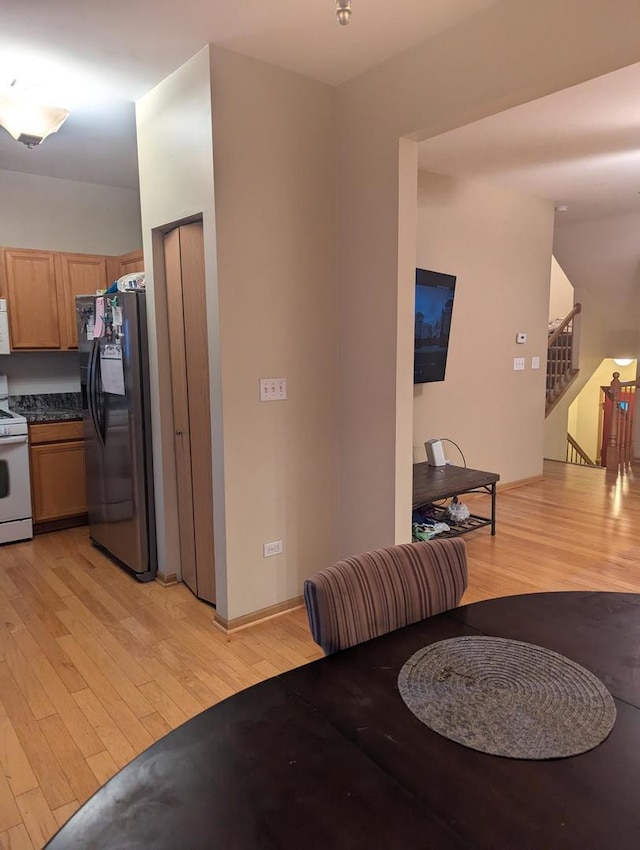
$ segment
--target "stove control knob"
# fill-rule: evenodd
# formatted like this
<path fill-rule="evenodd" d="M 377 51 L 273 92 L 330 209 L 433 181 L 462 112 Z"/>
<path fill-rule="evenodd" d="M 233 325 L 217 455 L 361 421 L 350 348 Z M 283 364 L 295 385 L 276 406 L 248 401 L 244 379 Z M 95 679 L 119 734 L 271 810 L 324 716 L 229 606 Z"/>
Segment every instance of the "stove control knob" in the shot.
<path fill-rule="evenodd" d="M 0 434 L 3 436 L 9 436 L 11 432 L 10 427 L 5 425 L 0 428 Z"/>

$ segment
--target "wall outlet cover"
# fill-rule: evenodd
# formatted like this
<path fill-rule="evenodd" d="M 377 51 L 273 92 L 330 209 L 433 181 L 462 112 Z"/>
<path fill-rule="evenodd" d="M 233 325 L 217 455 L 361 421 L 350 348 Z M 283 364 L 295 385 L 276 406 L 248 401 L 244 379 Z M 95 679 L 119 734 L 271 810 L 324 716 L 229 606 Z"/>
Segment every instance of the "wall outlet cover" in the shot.
<path fill-rule="evenodd" d="M 514 370 L 517 371 L 524 370 L 525 368 L 525 358 L 514 358 L 513 367 Z"/>
<path fill-rule="evenodd" d="M 279 540 L 268 543 L 263 544 L 263 557 L 266 558 L 275 555 L 283 553 L 283 540 Z"/>

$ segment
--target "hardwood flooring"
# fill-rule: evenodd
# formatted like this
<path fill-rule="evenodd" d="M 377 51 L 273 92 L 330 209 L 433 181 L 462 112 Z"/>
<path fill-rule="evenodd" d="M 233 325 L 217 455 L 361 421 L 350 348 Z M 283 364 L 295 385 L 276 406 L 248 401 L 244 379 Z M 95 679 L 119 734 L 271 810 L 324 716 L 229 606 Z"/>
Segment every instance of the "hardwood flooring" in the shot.
<path fill-rule="evenodd" d="M 212 704 L 256 682 L 321 656 L 309 634 L 303 609 L 226 636 L 212 625 L 212 609 L 194 598 L 184 585 L 166 588 L 154 583 L 142 586 L 90 546 L 86 528 L 45 534 L 30 542 L 0 547 L 0 850 L 38 850 L 77 807 L 133 757 L 169 731 Z M 471 582 L 464 601 L 543 590 L 586 589 L 640 591 L 640 487 L 633 473 L 614 480 L 602 471 L 549 462 L 544 481 L 501 493 L 498 497 L 498 534 L 492 539 L 485 529 L 466 536 Z M 479 511 L 486 509 L 486 497 L 463 498 Z"/>

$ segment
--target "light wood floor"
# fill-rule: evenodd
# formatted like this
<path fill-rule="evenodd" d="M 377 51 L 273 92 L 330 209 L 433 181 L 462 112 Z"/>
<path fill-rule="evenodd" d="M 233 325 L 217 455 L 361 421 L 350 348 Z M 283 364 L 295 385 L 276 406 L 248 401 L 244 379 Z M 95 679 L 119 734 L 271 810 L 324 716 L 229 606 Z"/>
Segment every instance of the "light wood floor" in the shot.
<path fill-rule="evenodd" d="M 302 609 L 226 637 L 211 625 L 211 608 L 197 601 L 183 585 L 171 588 L 138 584 L 89 545 L 86 528 L 40 536 L 31 542 L 0 547 L 0 850 L 39 850 L 56 829 L 111 775 L 164 734 L 207 707 L 249 685 L 322 655 L 309 636 Z M 603 471 L 549 463 L 545 481 L 505 492 L 498 496 L 498 535 L 492 539 L 485 529 L 466 536 L 471 582 L 464 601 L 539 590 L 598 589 L 640 592 L 640 486 L 631 473 L 618 481 L 609 479 Z M 469 502 L 478 510 L 485 508 L 481 497 Z"/>

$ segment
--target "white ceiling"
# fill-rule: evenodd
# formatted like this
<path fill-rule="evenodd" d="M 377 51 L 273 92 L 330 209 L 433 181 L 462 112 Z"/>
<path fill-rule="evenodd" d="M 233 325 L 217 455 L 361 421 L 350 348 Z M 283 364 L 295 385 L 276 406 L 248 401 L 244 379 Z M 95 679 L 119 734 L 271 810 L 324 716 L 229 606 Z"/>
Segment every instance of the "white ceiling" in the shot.
<path fill-rule="evenodd" d="M 419 167 L 433 172 L 493 183 L 511 189 L 543 197 L 570 208 L 561 214 L 566 222 L 640 212 L 640 65 L 634 65 L 512 109 L 425 141 L 419 146 Z"/>
<path fill-rule="evenodd" d="M 352 22 L 344 28 L 336 22 L 334 0 L 107 0 L 2 0 L 2 22 L 0 30 L 0 82 L 6 75 L 59 80 L 62 107 L 68 90 L 82 84 L 92 90 L 92 107 L 78 106 L 61 130 L 40 147 L 29 152 L 0 129 L 0 168 L 121 186 L 137 186 L 132 110 L 123 104 L 138 98 L 210 42 L 272 63 L 335 86 L 419 42 L 496 3 L 491 0 L 353 0 Z"/>
<path fill-rule="evenodd" d="M 61 92 L 61 106 L 78 94 L 78 104 L 60 131 L 35 150 L 27 150 L 0 128 L 0 168 L 125 187 L 137 188 L 137 169 L 133 102 L 210 41 L 331 84 L 339 84 L 497 2 L 492 0 L 353 0 L 353 22 L 341 28 L 335 19 L 334 0 L 148 0 L 1 0 L 0 86 L 10 75 L 48 81 Z M 420 168 L 494 183 L 538 195 L 569 205 L 566 220 L 639 210 L 640 202 L 640 66 L 633 66 L 420 143 Z"/>

